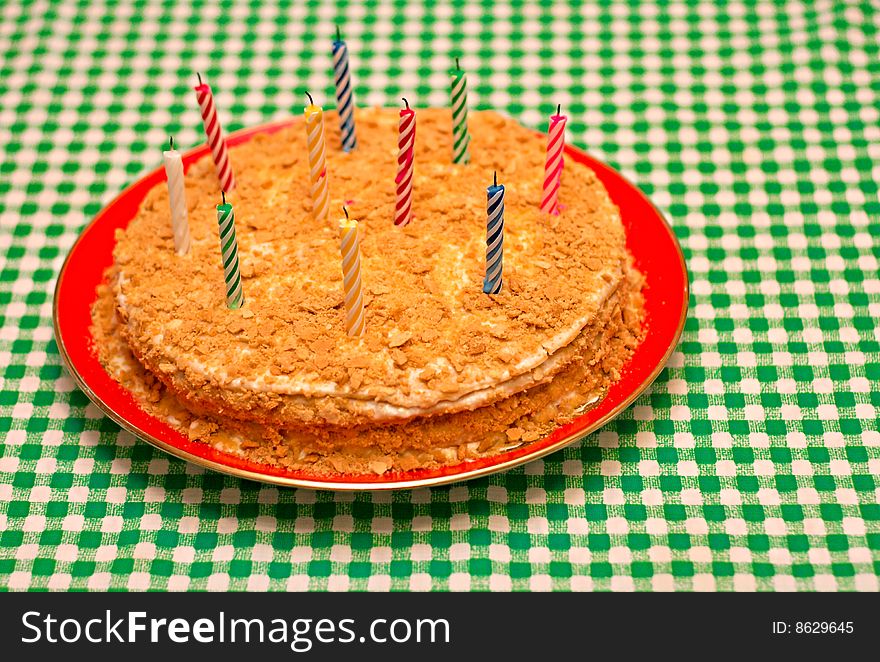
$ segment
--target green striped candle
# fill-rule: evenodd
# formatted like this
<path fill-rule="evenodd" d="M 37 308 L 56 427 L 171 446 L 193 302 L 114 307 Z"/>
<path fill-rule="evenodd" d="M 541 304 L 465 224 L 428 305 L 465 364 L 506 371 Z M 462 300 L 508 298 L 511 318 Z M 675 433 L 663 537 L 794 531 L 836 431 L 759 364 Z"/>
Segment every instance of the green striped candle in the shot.
<path fill-rule="evenodd" d="M 453 137 L 453 149 L 452 162 L 459 164 L 466 164 L 470 162 L 469 147 L 470 138 L 467 123 L 467 83 L 466 74 L 461 70 L 458 58 L 456 58 L 456 69 L 451 71 L 451 94 Z"/>
<path fill-rule="evenodd" d="M 226 202 L 224 191 L 222 204 L 217 206 L 220 243 L 226 289 L 226 297 L 228 309 L 238 309 L 243 305 L 244 300 L 239 265 L 238 249 L 234 221 L 234 213 L 232 205 Z"/>

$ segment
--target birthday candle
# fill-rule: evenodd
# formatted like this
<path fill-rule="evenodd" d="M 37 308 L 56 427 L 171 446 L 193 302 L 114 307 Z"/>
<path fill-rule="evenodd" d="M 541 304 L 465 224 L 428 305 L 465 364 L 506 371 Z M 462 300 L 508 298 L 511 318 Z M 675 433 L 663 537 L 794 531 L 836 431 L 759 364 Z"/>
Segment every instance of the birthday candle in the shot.
<path fill-rule="evenodd" d="M 400 110 L 398 148 L 399 146 L 397 174 L 395 179 L 397 196 L 396 203 L 394 224 L 398 226 L 407 225 L 412 219 L 412 193 L 414 162 L 414 145 L 416 122 L 415 111 L 410 108 L 408 102 L 404 97 L 406 108 Z"/>
<path fill-rule="evenodd" d="M 173 136 L 169 142 L 169 150 L 163 152 L 164 163 L 167 179 L 174 242 L 176 251 L 180 255 L 184 255 L 189 251 L 191 242 L 187 216 L 187 207 L 185 197 L 183 164 L 180 153 L 174 149 Z"/>
<path fill-rule="evenodd" d="M 504 219 L 504 206 L 505 186 L 497 184 L 497 172 L 493 178 L 493 184 L 487 188 L 487 233 L 486 238 L 487 250 L 485 276 L 483 284 L 483 292 L 489 294 L 498 294 L 502 287 Z"/>
<path fill-rule="evenodd" d="M 357 220 L 349 219 L 347 209 L 343 207 L 346 217 L 339 220 L 340 238 L 340 246 L 342 261 L 345 319 L 346 333 L 351 336 L 360 336 L 364 334 L 365 326 L 364 306 L 360 272 L 360 254 L 359 247 L 360 239 Z"/>
<path fill-rule="evenodd" d="M 217 114 L 211 89 L 209 85 L 203 82 L 199 73 L 199 85 L 194 88 L 200 108 L 208 144 L 212 153 L 221 191 L 230 191 L 234 189 L 235 183 L 233 172 L 229 159 L 227 145 Z"/>
<path fill-rule="evenodd" d="M 310 173 L 311 196 L 313 204 L 313 215 L 316 220 L 327 220 L 329 213 L 329 194 L 326 169 L 323 112 L 322 108 L 314 104 L 312 97 L 306 92 L 310 102 L 304 109 L 307 133 L 307 142 Z"/>
<path fill-rule="evenodd" d="M 456 69 L 451 71 L 451 94 L 453 137 L 453 154 L 452 159 L 453 163 L 465 164 L 470 162 L 469 147 L 470 137 L 468 132 L 467 117 L 467 77 L 460 67 L 458 58 L 456 58 Z"/>
<path fill-rule="evenodd" d="M 336 88 L 337 107 L 340 123 L 342 149 L 348 153 L 357 147 L 353 109 L 354 105 L 350 73 L 348 47 L 341 37 L 337 26 L 337 37 L 332 46 L 334 73 Z"/>
<path fill-rule="evenodd" d="M 231 309 L 238 309 L 243 305 L 244 301 L 239 264 L 238 249 L 234 221 L 234 213 L 232 205 L 226 202 L 225 192 L 222 192 L 223 203 L 217 206 L 217 212 L 220 242 L 226 292 L 227 307 Z"/>
<path fill-rule="evenodd" d="M 542 212 L 558 214 L 558 198 L 561 175 L 564 163 L 563 154 L 565 143 L 565 125 L 568 117 L 561 115 L 561 109 L 558 105 L 556 114 L 550 117 L 550 123 L 548 133 L 548 141 L 542 199 L 540 208 Z"/>

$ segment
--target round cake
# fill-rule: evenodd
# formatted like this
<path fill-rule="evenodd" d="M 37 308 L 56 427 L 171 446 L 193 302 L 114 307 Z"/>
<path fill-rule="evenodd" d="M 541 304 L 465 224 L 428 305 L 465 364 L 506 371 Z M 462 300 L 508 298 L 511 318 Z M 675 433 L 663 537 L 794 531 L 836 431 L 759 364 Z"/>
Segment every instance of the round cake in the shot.
<path fill-rule="evenodd" d="M 257 136 L 229 152 L 238 186 L 226 196 L 235 210 L 244 303 L 240 310 L 227 309 L 217 226 L 218 184 L 210 157 L 199 160 L 186 175 L 186 193 L 192 247 L 183 257 L 174 251 L 166 185 L 154 187 L 128 228 L 118 234 L 113 264 L 93 310 L 96 344 L 102 361 L 114 375 L 172 423 L 195 437 L 256 459 L 325 473 L 402 470 L 469 459 L 530 441 L 581 410 L 613 380 L 642 335 L 640 277 L 630 263 L 618 210 L 591 169 L 566 158 L 558 216 L 539 212 L 547 138 L 495 112 L 476 112 L 469 118 L 471 163 L 451 164 L 451 111 L 418 109 L 412 223 L 394 226 L 398 111 L 378 108 L 357 111 L 358 149 L 342 152 L 334 113 L 325 114 L 331 221 L 316 221 L 312 215 L 304 124 Z M 359 224 L 366 330 L 362 337 L 346 335 L 338 222 L 344 207 Z M 494 175 L 506 186 L 503 287 L 497 296 L 482 293 L 486 254 L 486 190 Z"/>

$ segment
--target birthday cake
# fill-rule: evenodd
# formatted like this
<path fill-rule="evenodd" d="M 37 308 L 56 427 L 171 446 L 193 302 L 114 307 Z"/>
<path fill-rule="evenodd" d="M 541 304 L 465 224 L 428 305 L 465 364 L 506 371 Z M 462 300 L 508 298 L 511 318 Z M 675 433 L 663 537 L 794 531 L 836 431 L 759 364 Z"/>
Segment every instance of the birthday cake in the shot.
<path fill-rule="evenodd" d="M 218 237 L 218 180 L 210 157 L 194 163 L 186 176 L 186 201 L 191 242 L 185 255 L 175 251 L 166 185 L 154 187 L 127 228 L 118 232 L 113 264 L 93 306 L 93 334 L 100 361 L 148 410 L 192 438 L 253 460 L 321 475 L 379 473 L 440 466 L 495 454 L 540 438 L 599 400 L 643 337 L 642 280 L 627 252 L 619 212 L 592 169 L 566 158 L 557 214 L 540 211 L 547 139 L 493 111 L 470 115 L 470 164 L 453 164 L 450 110 L 419 109 L 410 224 L 394 225 L 398 111 L 374 108 L 356 111 L 358 147 L 342 152 L 333 113 L 326 113 L 326 167 L 331 220 L 313 215 L 306 133 L 302 121 L 271 134 L 260 134 L 229 152 L 237 184 L 227 195 L 235 210 L 242 306 L 229 309 Z M 363 335 L 347 334 L 338 219 L 344 209 L 358 224 L 363 305 Z M 495 174 L 505 186 L 503 277 L 498 294 L 483 293 L 487 256 L 486 191 Z"/>

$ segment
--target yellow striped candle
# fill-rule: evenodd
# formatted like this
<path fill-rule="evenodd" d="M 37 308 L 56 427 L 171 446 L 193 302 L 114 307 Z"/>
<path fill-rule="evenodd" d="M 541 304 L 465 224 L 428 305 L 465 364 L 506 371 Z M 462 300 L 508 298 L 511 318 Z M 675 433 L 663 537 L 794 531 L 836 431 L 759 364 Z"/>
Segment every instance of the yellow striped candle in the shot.
<path fill-rule="evenodd" d="M 363 296 L 360 272 L 360 253 L 359 249 L 360 239 L 357 221 L 348 217 L 348 210 L 344 208 L 345 218 L 339 219 L 340 243 L 342 262 L 346 333 L 350 336 L 363 336 L 365 329 L 365 320 Z"/>
<path fill-rule="evenodd" d="M 304 110 L 307 133 L 307 142 L 310 172 L 311 197 L 313 204 L 313 212 L 315 220 L 327 220 L 329 213 L 329 195 L 326 168 L 323 111 L 321 107 L 315 105 L 311 96 L 307 93 L 310 103 Z"/>

